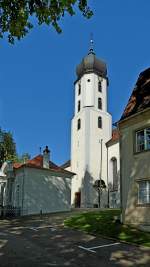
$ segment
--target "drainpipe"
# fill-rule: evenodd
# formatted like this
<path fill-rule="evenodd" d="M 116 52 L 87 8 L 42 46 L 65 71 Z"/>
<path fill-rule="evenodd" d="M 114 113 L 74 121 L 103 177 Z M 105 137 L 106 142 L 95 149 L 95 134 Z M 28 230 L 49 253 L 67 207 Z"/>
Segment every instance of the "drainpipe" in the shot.
<path fill-rule="evenodd" d="M 101 139 L 101 155 L 100 168 L 100 180 L 99 178 L 100 182 L 100 189 L 97 191 L 99 192 L 98 195 L 98 200 L 99 208 L 101 208 L 101 180 L 102 176 L 101 178 L 102 174 L 102 143 L 103 139 Z"/>
<path fill-rule="evenodd" d="M 120 135 L 119 138 L 119 151 L 120 165 L 120 207 L 121 213 L 120 220 L 122 224 L 123 222 L 123 208 L 122 193 L 122 160 L 121 153 L 122 149 L 121 144 L 121 136 L 120 131 L 119 122 L 116 123 L 117 129 L 118 130 Z"/>
<path fill-rule="evenodd" d="M 108 177 L 108 166 L 109 168 L 108 159 L 108 146 L 107 148 L 107 180 L 108 194 L 108 201 L 107 199 L 108 203 L 108 209 L 109 207 L 109 185 L 108 182 L 109 184 Z"/>
<path fill-rule="evenodd" d="M 120 204 L 121 216 L 120 220 L 122 224 L 123 222 L 123 208 L 122 193 L 122 160 L 121 153 L 122 149 L 121 144 L 121 135 L 120 135 L 119 142 L 119 146 L 120 160 Z M 120 130 L 119 127 L 119 123 L 117 126 L 118 130 Z M 118 132 L 120 133 L 120 131 Z"/>
<path fill-rule="evenodd" d="M 20 215 L 23 215 L 24 201 L 24 185 L 25 173 L 25 169 L 23 166 L 23 173 L 22 186 L 22 196 L 21 207 L 22 213 L 21 211 L 22 214 Z"/>

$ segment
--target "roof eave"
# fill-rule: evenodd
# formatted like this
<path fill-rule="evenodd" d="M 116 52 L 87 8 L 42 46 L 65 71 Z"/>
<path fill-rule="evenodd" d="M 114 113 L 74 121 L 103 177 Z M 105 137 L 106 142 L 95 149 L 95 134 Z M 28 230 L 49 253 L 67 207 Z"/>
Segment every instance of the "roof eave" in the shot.
<path fill-rule="evenodd" d="M 148 107 L 144 109 L 135 113 L 135 114 L 130 115 L 124 118 L 119 120 L 117 123 L 117 124 L 121 124 L 121 123 L 126 121 L 137 116 L 138 115 L 139 115 L 145 112 L 146 111 L 150 110 L 150 107 Z"/>
<path fill-rule="evenodd" d="M 56 173 L 58 174 L 69 175 L 67 176 L 71 177 L 73 176 L 77 174 L 74 173 L 66 170 L 60 171 L 62 170 L 57 170 L 45 168 L 36 166 L 29 166 L 28 164 L 28 166 L 24 164 L 23 165 L 17 168 L 14 168 L 14 170 L 17 170 L 23 168 L 29 168 L 41 170 L 44 170 L 55 173 L 56 175 Z"/>

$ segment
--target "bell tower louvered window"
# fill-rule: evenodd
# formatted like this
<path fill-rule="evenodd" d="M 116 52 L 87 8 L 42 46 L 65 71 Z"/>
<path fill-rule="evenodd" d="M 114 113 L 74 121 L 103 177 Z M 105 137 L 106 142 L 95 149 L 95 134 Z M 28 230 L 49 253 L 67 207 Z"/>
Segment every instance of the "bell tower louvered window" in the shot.
<path fill-rule="evenodd" d="M 98 128 L 102 128 L 102 119 L 99 115 L 98 120 Z"/>
<path fill-rule="evenodd" d="M 78 119 L 77 124 L 77 129 L 78 131 L 81 127 L 81 119 Z"/>
<path fill-rule="evenodd" d="M 102 99 L 100 98 L 98 98 L 98 109 L 102 109 Z"/>

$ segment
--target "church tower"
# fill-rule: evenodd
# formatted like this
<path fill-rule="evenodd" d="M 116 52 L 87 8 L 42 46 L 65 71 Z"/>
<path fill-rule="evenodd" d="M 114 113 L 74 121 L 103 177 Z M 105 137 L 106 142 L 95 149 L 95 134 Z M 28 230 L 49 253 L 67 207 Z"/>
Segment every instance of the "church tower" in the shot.
<path fill-rule="evenodd" d="M 96 57 L 93 48 L 93 42 L 91 39 L 91 47 L 87 56 L 86 55 L 76 69 L 77 79 L 74 84 L 75 86 L 75 101 L 74 116 L 72 120 L 71 135 L 71 170 L 76 174 L 72 180 L 72 195 L 71 197 L 72 205 L 76 207 L 89 207 L 98 206 L 98 195 L 96 190 L 93 185 L 99 179 L 103 180 L 107 187 L 107 151 L 106 142 L 111 139 L 112 131 L 112 120 L 111 116 L 107 111 L 107 93 L 108 87 L 107 68 L 104 62 Z M 101 207 L 107 207 L 107 196 L 106 192 L 101 195 Z"/>

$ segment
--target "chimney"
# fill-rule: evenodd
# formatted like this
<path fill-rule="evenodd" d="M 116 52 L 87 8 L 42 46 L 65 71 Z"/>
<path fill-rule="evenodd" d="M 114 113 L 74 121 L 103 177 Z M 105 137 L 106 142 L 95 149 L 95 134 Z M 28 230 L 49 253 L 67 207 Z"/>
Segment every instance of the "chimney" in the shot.
<path fill-rule="evenodd" d="M 43 168 L 45 168 L 49 169 L 50 154 L 50 149 L 49 151 L 48 147 L 47 145 L 43 151 Z"/>

